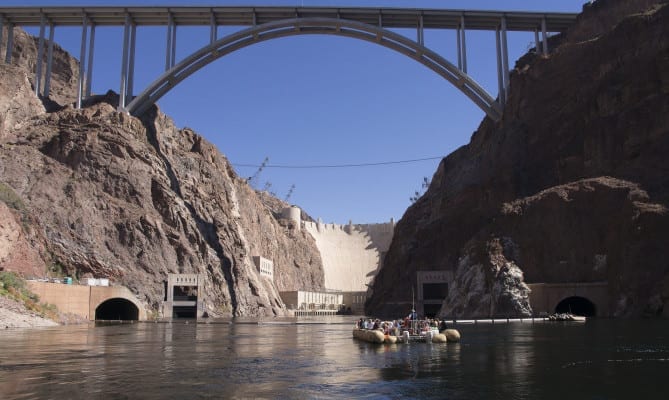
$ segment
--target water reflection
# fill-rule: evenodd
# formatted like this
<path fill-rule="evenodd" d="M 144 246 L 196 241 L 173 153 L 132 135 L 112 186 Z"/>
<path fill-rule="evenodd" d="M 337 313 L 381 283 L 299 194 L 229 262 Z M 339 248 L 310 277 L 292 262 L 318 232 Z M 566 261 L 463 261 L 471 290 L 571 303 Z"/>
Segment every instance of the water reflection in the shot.
<path fill-rule="evenodd" d="M 554 398 L 562 397 L 613 398 L 635 394 L 629 387 L 643 387 L 649 397 L 661 397 L 669 391 L 669 384 L 664 377 L 669 373 L 669 325 L 666 321 L 642 322 L 593 321 L 586 324 L 519 324 L 459 326 L 463 342 L 444 344 L 373 345 L 351 339 L 351 324 L 346 320 L 333 320 L 326 324 L 302 323 L 288 320 L 242 321 L 212 321 L 206 324 L 174 323 L 58 327 L 33 330 L 7 330 L 0 333 L 0 382 L 3 398 L 138 398 L 155 399 L 211 397 L 218 398 Z"/>

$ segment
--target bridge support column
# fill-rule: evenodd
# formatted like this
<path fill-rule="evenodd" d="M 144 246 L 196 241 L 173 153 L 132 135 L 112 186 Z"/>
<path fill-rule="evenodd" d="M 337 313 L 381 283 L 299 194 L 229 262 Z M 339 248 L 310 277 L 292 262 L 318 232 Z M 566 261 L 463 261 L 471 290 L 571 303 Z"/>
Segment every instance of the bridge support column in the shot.
<path fill-rule="evenodd" d="M 8 23 L 7 26 L 7 42 L 6 46 L 5 63 L 9 64 L 11 62 L 13 46 L 13 30 L 14 26 L 12 23 Z"/>
<path fill-rule="evenodd" d="M 47 63 L 45 76 L 44 81 L 43 97 L 48 98 L 50 93 L 50 83 L 52 70 L 53 58 L 54 35 L 55 31 L 55 25 L 50 24 L 49 33 L 49 44 L 47 54 Z"/>
<path fill-rule="evenodd" d="M 210 44 L 213 44 L 217 39 L 217 27 L 214 12 L 213 14 L 213 10 L 210 16 Z"/>
<path fill-rule="evenodd" d="M 42 70 L 44 51 L 44 46 L 46 23 L 46 16 L 43 14 L 41 14 L 40 21 L 40 25 L 38 46 L 38 50 L 36 63 L 35 90 L 35 95 L 39 97 L 40 96 L 42 77 Z"/>
<path fill-rule="evenodd" d="M 95 25 L 91 24 L 89 44 L 86 77 L 85 93 L 85 97 L 89 97 L 91 96 L 93 65 L 94 52 L 95 32 Z"/>
<path fill-rule="evenodd" d="M 458 46 L 459 51 L 459 60 L 461 53 L 462 61 L 461 70 L 467 74 L 467 66 L 466 43 L 466 32 L 464 15 L 461 15 L 460 26 L 461 33 L 459 37 L 461 41 L 461 45 Z"/>
<path fill-rule="evenodd" d="M 461 32 L 460 27 L 459 25 L 456 29 L 456 45 L 458 69 L 462 70 L 462 59 L 461 38 Z"/>
<path fill-rule="evenodd" d="M 0 16 L 0 48 L 2 43 L 3 38 L 4 20 L 2 16 Z"/>
<path fill-rule="evenodd" d="M 136 40 L 136 24 L 133 23 L 131 27 L 130 34 L 130 46 L 129 50 L 128 71 L 128 75 L 126 87 L 126 99 L 124 104 L 128 104 L 132 100 L 133 96 L 134 86 L 134 75 Z"/>
<path fill-rule="evenodd" d="M 543 16 L 541 23 L 542 34 L 543 44 L 543 53 L 546 57 L 548 55 L 548 51 L 547 34 L 546 20 Z"/>
<path fill-rule="evenodd" d="M 171 55 L 170 68 L 174 67 L 176 63 L 176 53 L 177 31 L 177 27 L 175 22 L 173 25 L 171 35 L 172 33 L 171 44 Z"/>
<path fill-rule="evenodd" d="M 83 95 L 84 87 L 84 82 L 86 59 L 86 44 L 87 40 L 88 20 L 87 16 L 84 14 L 82 21 L 82 30 L 81 43 L 79 63 L 79 72 L 77 88 L 77 99 L 76 108 L 81 108 L 82 104 Z"/>
<path fill-rule="evenodd" d="M 504 87 L 504 77 L 502 67 L 502 59 L 500 39 L 500 31 L 498 28 L 495 32 L 496 46 L 496 59 L 497 63 L 498 83 L 498 101 L 503 105 L 506 101 L 506 97 Z"/>
<path fill-rule="evenodd" d="M 177 27 L 172 14 L 168 13 L 167 35 L 166 54 L 166 58 L 165 69 L 166 71 L 173 67 L 174 67 L 176 59 L 176 31 Z M 215 35 L 215 33 L 210 32 L 210 39 Z"/>
<path fill-rule="evenodd" d="M 424 45 L 424 22 L 422 14 L 419 18 L 419 22 L 417 30 L 417 41 L 420 45 Z"/>
<path fill-rule="evenodd" d="M 169 70 L 171 66 L 172 52 L 172 31 L 174 26 L 174 22 L 172 14 L 168 13 L 167 33 L 166 40 L 166 52 L 165 71 Z"/>
<path fill-rule="evenodd" d="M 535 45 L 535 54 L 538 55 L 540 54 L 540 43 L 538 30 L 536 27 L 534 31 Z"/>
<path fill-rule="evenodd" d="M 121 80 L 119 95 L 119 110 L 125 110 L 128 79 L 127 77 L 128 71 L 129 46 L 130 26 L 130 17 L 127 13 L 125 19 L 122 53 Z"/>
<path fill-rule="evenodd" d="M 502 61 L 502 72 L 504 80 L 504 91 L 505 101 L 508 96 L 508 92 L 510 77 L 508 58 L 507 33 L 507 23 L 506 18 L 504 15 L 501 20 L 501 43 Z"/>

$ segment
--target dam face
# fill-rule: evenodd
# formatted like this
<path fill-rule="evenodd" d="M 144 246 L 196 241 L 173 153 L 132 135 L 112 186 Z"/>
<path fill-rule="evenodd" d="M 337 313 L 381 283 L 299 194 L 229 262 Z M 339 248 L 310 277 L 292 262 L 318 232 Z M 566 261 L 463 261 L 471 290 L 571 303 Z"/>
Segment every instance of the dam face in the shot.
<path fill-rule="evenodd" d="M 391 243 L 394 227 L 394 221 L 388 223 L 355 225 L 324 224 L 320 222 L 303 222 L 302 227 L 308 231 L 314 238 L 322 259 L 324 271 L 326 289 L 347 292 L 366 292 L 374 277 L 382 265 L 383 259 Z"/>

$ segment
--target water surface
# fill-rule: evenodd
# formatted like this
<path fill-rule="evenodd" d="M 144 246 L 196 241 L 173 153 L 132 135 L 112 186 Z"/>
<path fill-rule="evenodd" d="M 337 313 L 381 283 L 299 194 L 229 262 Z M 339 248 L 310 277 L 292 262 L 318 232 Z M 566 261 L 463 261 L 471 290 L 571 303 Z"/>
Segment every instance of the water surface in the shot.
<path fill-rule="evenodd" d="M 635 321 L 591 320 L 586 323 L 528 323 L 457 325 L 463 341 L 445 344 L 373 345 L 352 339 L 351 331 L 354 318 L 338 317 L 318 320 L 223 321 L 212 320 L 207 323 L 140 323 L 117 325 L 68 326 L 27 330 L 15 329 L 0 332 L 0 386 L 2 399 L 65 398 L 147 399 L 248 398 L 329 398 L 511 399 L 594 399 L 669 398 L 669 321 L 643 320 Z"/>

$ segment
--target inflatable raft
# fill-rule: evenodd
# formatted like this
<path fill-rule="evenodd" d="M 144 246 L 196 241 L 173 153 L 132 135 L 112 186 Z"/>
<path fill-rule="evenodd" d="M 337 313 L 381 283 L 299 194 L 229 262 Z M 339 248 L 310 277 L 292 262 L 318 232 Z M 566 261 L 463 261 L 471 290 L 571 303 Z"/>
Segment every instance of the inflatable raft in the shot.
<path fill-rule="evenodd" d="M 418 342 L 437 343 L 458 342 L 460 339 L 460 335 L 458 331 L 454 329 L 447 329 L 441 332 L 435 331 L 428 331 L 420 335 L 410 335 L 408 331 L 404 331 L 402 336 L 385 335 L 381 330 L 353 328 L 353 337 L 357 339 L 371 343 L 375 343 L 380 344 L 384 343 L 388 344 Z"/>

